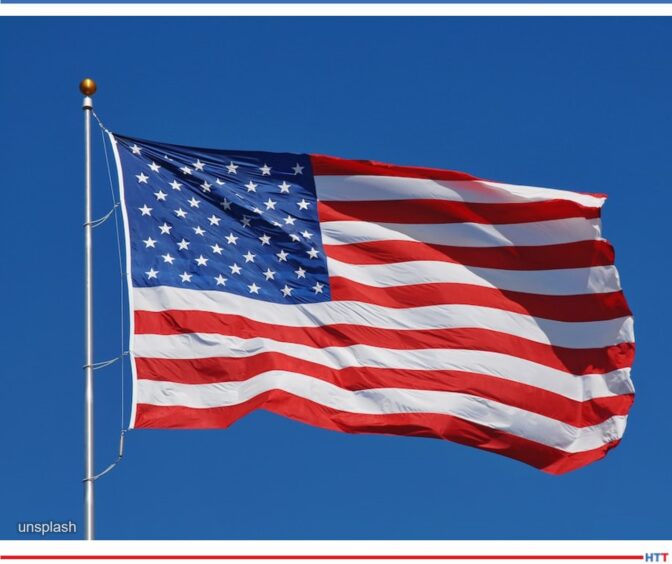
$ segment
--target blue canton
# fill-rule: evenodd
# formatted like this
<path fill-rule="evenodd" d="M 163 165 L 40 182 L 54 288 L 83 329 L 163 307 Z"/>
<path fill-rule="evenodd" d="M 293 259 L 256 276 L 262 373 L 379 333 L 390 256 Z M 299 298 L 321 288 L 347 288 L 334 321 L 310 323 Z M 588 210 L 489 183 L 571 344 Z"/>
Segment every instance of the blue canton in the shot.
<path fill-rule="evenodd" d="M 319 224 L 316 193 L 309 156 L 304 154 L 210 150 L 156 143 L 115 135 L 115 143 L 123 174 L 125 210 L 130 238 L 131 274 L 133 287 L 167 286 L 226 292 L 278 303 L 309 303 L 330 300 L 329 279 Z"/>

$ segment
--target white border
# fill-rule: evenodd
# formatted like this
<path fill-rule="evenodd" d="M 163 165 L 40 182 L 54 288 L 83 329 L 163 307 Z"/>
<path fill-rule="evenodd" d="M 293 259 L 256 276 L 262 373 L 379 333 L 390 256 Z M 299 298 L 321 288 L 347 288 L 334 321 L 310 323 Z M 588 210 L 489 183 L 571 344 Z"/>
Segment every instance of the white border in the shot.
<path fill-rule="evenodd" d="M 399 541 L 216 541 L 209 540 L 193 541 L 164 540 L 156 541 L 103 541 L 87 542 L 68 540 L 15 540 L 11 541 L 0 541 L 0 554 L 27 555 L 69 554 L 74 555 L 104 555 L 108 558 L 121 554 L 132 555 L 394 555 L 580 555 L 636 555 L 648 553 L 671 553 L 670 540 L 604 541 Z M 390 559 L 373 561 L 357 560 L 335 560 L 332 564 L 454 564 L 477 564 L 493 560 L 469 561 L 465 560 L 423 561 L 418 560 L 396 561 Z M 330 564 L 324 561 L 312 560 L 273 561 L 260 559 L 251 561 L 235 560 L 219 561 L 228 564 Z M 553 564 L 548 560 L 531 559 L 499 561 L 500 564 Z M 572 562 L 587 564 L 616 563 L 637 564 L 637 560 L 582 560 Z M 127 560 L 127 561 L 147 564 L 147 560 Z M 663 564 L 663 559 L 659 557 L 658 562 Z M 190 560 L 195 564 L 202 561 Z M 669 555 L 666 562 L 672 561 Z M 81 560 L 85 562 L 101 562 Z"/>
<path fill-rule="evenodd" d="M 133 429 L 136 415 L 137 381 L 136 367 L 133 350 L 134 334 L 134 315 L 133 292 L 131 269 L 131 259 L 130 242 L 129 225 L 125 201 L 125 195 L 123 175 L 123 171 L 117 147 L 117 142 L 112 132 L 107 131 L 112 146 L 116 164 L 118 178 L 120 202 L 122 211 L 124 230 L 126 262 L 126 278 L 129 309 L 129 338 L 128 351 L 132 373 L 132 404 L 129 424 L 127 429 Z"/>
<path fill-rule="evenodd" d="M 672 3 L 634 3 L 612 4 L 578 3 L 531 3 L 527 4 L 515 3 L 502 4 L 484 3 L 454 3 L 450 4 L 424 3 L 373 4 L 369 3 L 330 3 L 326 4 L 310 3 L 301 4 L 293 3 L 225 3 L 164 4 L 132 3 L 125 4 L 113 3 L 81 4 L 64 3 L 60 4 L 2 4 L 0 0 L 0 16 L 672 16 Z"/>

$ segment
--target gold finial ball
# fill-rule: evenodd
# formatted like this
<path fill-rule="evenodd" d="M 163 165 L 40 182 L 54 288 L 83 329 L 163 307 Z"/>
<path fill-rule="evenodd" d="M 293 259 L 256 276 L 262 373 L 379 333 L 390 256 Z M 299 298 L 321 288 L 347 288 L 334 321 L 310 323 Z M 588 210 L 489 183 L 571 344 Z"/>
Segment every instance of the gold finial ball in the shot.
<path fill-rule="evenodd" d="M 90 78 L 86 78 L 81 81 L 79 86 L 81 93 L 87 96 L 91 96 L 95 93 L 97 88 L 96 84 L 94 80 Z"/>

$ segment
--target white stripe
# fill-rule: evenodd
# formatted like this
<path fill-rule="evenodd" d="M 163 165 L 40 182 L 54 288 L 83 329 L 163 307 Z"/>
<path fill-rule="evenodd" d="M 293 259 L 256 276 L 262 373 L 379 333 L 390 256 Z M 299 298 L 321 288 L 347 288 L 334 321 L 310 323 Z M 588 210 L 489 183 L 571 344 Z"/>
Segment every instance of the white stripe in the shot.
<path fill-rule="evenodd" d="M 444 181 L 388 176 L 370 176 L 364 175 L 342 176 L 324 176 L 315 176 L 315 181 L 318 198 L 324 201 L 365 201 L 419 199 L 434 199 L 475 203 L 520 203 L 553 200 L 557 199 L 573 201 L 588 207 L 601 207 L 606 198 L 563 190 L 515 185 L 486 181 Z"/>
<path fill-rule="evenodd" d="M 601 224 L 599 219 L 569 218 L 563 219 L 507 225 L 503 224 L 496 225 L 471 223 L 423 224 L 402 224 L 353 221 L 329 221 L 321 223 L 322 240 L 325 245 L 338 245 L 378 241 L 414 241 L 435 244 L 475 248 L 509 246 L 539 246 L 570 243 L 589 240 L 600 240 Z"/>
<path fill-rule="evenodd" d="M 572 453 L 595 449 L 622 436 L 628 419 L 624 416 L 615 416 L 595 426 L 580 428 L 537 414 L 491 400 L 459 393 L 388 388 L 353 391 L 346 390 L 325 381 L 294 373 L 273 371 L 255 377 L 249 380 L 238 382 L 192 385 L 148 380 L 139 380 L 139 402 L 153 405 L 170 406 L 176 405 L 194 408 L 205 408 L 238 405 L 270 390 L 281 390 L 336 410 L 371 415 L 380 415 L 406 413 L 432 413 L 450 415 Z"/>
<path fill-rule="evenodd" d="M 362 345 L 317 348 L 265 338 L 242 339 L 237 337 L 198 333 L 173 335 L 155 335 L 143 334 L 135 336 L 135 348 L 137 357 L 179 359 L 214 358 L 218 357 L 243 358 L 266 352 L 277 352 L 335 369 L 351 367 L 367 367 L 432 371 L 441 370 L 453 370 L 479 373 L 529 385 L 559 394 L 577 401 L 583 401 L 593 398 L 632 393 L 633 387 L 629 378 L 629 369 L 622 369 L 599 375 L 576 376 L 520 358 L 493 352 L 451 349 L 394 350 Z"/>
<path fill-rule="evenodd" d="M 567 269 L 523 271 L 476 267 L 468 267 L 461 264 L 435 261 L 417 261 L 387 264 L 359 265 L 348 264 L 328 257 L 329 275 L 347 278 L 353 281 L 376 287 L 387 287 L 434 283 L 462 283 L 491 288 L 544 295 L 574 295 L 613 292 L 621 289 L 617 271 L 614 265 Z"/>
<path fill-rule="evenodd" d="M 623 342 L 634 342 L 632 317 L 628 317 L 594 322 L 567 322 L 548 320 L 492 308 L 468 305 L 446 305 L 399 309 L 357 302 L 326 302 L 306 304 L 279 304 L 257 300 L 225 292 L 182 289 L 165 286 L 148 288 L 135 288 L 133 292 L 136 308 L 144 311 L 183 310 L 197 310 L 243 316 L 255 321 L 281 326 L 310 327 L 343 324 L 389 329 L 405 329 L 424 330 L 462 328 L 482 328 L 509 334 L 542 343 L 571 348 L 600 348 Z"/>

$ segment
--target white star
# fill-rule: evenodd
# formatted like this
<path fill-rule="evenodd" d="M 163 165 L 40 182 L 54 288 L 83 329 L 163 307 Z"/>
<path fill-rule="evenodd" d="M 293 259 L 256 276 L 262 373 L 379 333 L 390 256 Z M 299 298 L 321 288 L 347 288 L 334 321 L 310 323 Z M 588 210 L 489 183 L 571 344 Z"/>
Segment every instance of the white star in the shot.
<path fill-rule="evenodd" d="M 199 257 L 195 259 L 195 262 L 200 266 L 207 266 L 207 263 L 209 259 L 200 255 Z"/>
<path fill-rule="evenodd" d="M 234 164 L 232 161 L 231 161 L 229 165 L 226 167 L 228 171 L 229 174 L 237 174 L 237 169 L 239 166 Z"/>
<path fill-rule="evenodd" d="M 225 198 L 221 203 L 222 207 L 226 210 L 230 210 L 231 208 L 231 203 Z"/>
<path fill-rule="evenodd" d="M 301 267 L 299 267 L 299 269 L 294 271 L 296 274 L 298 278 L 305 278 L 306 271 Z"/>
<path fill-rule="evenodd" d="M 151 216 L 151 212 L 153 208 L 149 208 L 146 204 L 141 208 L 138 208 L 140 212 L 141 210 L 142 216 Z"/>
<path fill-rule="evenodd" d="M 173 190 L 175 190 L 180 191 L 181 189 L 182 184 L 178 182 L 175 180 L 173 180 L 170 184 Z"/>
<path fill-rule="evenodd" d="M 318 257 L 319 252 L 316 249 L 312 248 L 308 251 L 305 252 L 309 255 L 310 259 L 314 259 Z"/>
<path fill-rule="evenodd" d="M 262 245 L 270 245 L 270 243 L 271 237 L 265 234 L 259 237 L 260 242 L 261 240 Z"/>
<path fill-rule="evenodd" d="M 203 171 L 204 167 L 204 163 L 201 162 L 200 159 L 196 159 L 198 160 L 194 163 L 193 164 L 194 168 L 199 171 Z"/>
<path fill-rule="evenodd" d="M 297 163 L 295 167 L 293 167 L 294 175 L 303 174 L 303 172 L 304 166 L 302 166 Z"/>
<path fill-rule="evenodd" d="M 157 277 L 157 276 L 159 272 L 154 270 L 153 268 L 150 268 L 150 271 L 148 271 L 144 274 L 146 274 L 148 279 L 158 278 Z"/>
<path fill-rule="evenodd" d="M 148 248 L 155 248 L 155 245 L 157 241 L 152 239 L 151 237 L 148 237 L 148 239 L 142 241 L 145 243 L 147 249 Z"/>
<path fill-rule="evenodd" d="M 173 257 L 168 253 L 164 254 L 166 255 L 162 255 L 163 261 L 172 265 L 175 258 Z"/>
<path fill-rule="evenodd" d="M 283 183 L 277 186 L 280 188 L 280 193 L 289 193 L 289 189 L 291 186 L 291 184 L 289 184 L 285 181 L 283 181 Z"/>
<path fill-rule="evenodd" d="M 178 241 L 178 246 L 179 250 L 188 250 L 188 248 L 190 244 L 191 243 L 183 238 L 179 243 Z"/>
<path fill-rule="evenodd" d="M 226 283 L 227 279 L 225 278 L 220 274 L 215 278 L 217 285 L 217 286 L 222 285 L 224 286 Z"/>
<path fill-rule="evenodd" d="M 247 216 L 243 216 L 241 223 L 243 226 L 244 227 L 249 227 L 250 225 L 250 218 Z"/>
<path fill-rule="evenodd" d="M 229 244 L 237 245 L 237 241 L 239 237 L 236 236 L 232 233 L 229 234 L 229 235 L 225 237 L 227 241 L 228 245 Z"/>
<path fill-rule="evenodd" d="M 256 188 L 258 187 L 258 184 L 255 183 L 251 181 L 250 181 L 244 186 L 246 187 L 248 192 L 256 192 Z"/>
<path fill-rule="evenodd" d="M 245 261 L 246 263 L 250 262 L 254 262 L 255 254 L 251 253 L 251 251 L 249 251 L 244 255 Z"/>
<path fill-rule="evenodd" d="M 253 293 L 258 294 L 259 292 L 260 287 L 257 286 L 256 283 L 251 284 L 253 285 L 248 285 L 249 291 L 251 293 Z"/>
<path fill-rule="evenodd" d="M 269 267 L 263 274 L 268 282 L 269 279 L 274 279 L 274 274 L 275 276 L 276 272 L 271 270 Z"/>
<path fill-rule="evenodd" d="M 170 235 L 170 231 L 172 230 L 172 226 L 168 225 L 165 221 L 164 224 L 159 226 L 159 228 L 161 232 L 161 234 L 166 234 Z"/>
<path fill-rule="evenodd" d="M 210 184 L 206 181 L 204 181 L 201 185 L 202 188 L 204 192 L 210 192 L 211 190 L 212 185 Z"/>
<path fill-rule="evenodd" d="M 175 213 L 178 217 L 182 218 L 184 218 L 187 216 L 187 212 L 180 208 L 176 210 L 175 209 Z"/>
<path fill-rule="evenodd" d="M 271 174 L 271 167 L 270 167 L 266 164 L 265 164 L 261 167 L 259 167 L 260 171 L 262 172 L 262 176 L 269 175 Z"/>
<path fill-rule="evenodd" d="M 287 217 L 282 220 L 288 225 L 294 225 L 294 223 L 296 219 L 291 217 L 289 214 Z"/>
<path fill-rule="evenodd" d="M 253 212 L 254 212 L 260 215 L 264 212 L 257 207 L 256 206 L 253 210 Z"/>
<path fill-rule="evenodd" d="M 192 274 L 188 274 L 186 271 L 179 275 L 183 283 L 186 282 L 190 282 L 193 275 Z"/>
<path fill-rule="evenodd" d="M 185 166 L 183 167 L 181 167 L 180 170 L 186 175 L 190 175 L 192 174 L 192 170 L 189 167 Z"/>
<path fill-rule="evenodd" d="M 194 228 L 193 229 L 196 235 L 202 236 L 205 234 L 205 230 L 204 230 L 199 226 L 198 226 Z"/>
<path fill-rule="evenodd" d="M 225 182 L 220 180 L 221 179 L 217 178 L 215 180 L 216 184 L 220 185 L 221 186 L 225 184 Z"/>
<path fill-rule="evenodd" d="M 275 221 L 273 221 L 272 224 L 277 227 L 281 227 L 282 226 L 279 222 Z"/>
<path fill-rule="evenodd" d="M 231 269 L 232 274 L 240 274 L 242 268 L 235 263 L 232 265 L 228 267 Z"/>
<path fill-rule="evenodd" d="M 284 288 L 281 289 L 281 291 L 284 297 L 290 297 L 293 290 L 293 288 L 291 288 L 287 285 L 285 285 Z"/>
<path fill-rule="evenodd" d="M 167 194 L 163 193 L 160 189 L 159 192 L 154 193 L 154 194 L 158 201 L 165 201 L 167 197 Z"/>
<path fill-rule="evenodd" d="M 131 147 L 131 151 L 132 149 L 133 154 L 140 155 L 142 149 L 135 144 L 132 146 Z"/>
<path fill-rule="evenodd" d="M 216 225 L 218 226 L 221 219 L 213 215 L 212 215 L 208 218 L 207 218 L 211 225 Z"/>
<path fill-rule="evenodd" d="M 276 254 L 281 262 L 286 262 L 287 260 L 288 253 L 287 253 L 283 250 Z"/>
<path fill-rule="evenodd" d="M 305 230 L 301 232 L 301 235 L 305 238 L 310 240 L 312 238 L 312 234 L 309 231 Z"/>
<path fill-rule="evenodd" d="M 270 209 L 276 210 L 275 209 L 276 202 L 270 199 L 270 198 L 265 202 L 264 203 L 265 205 L 267 210 Z"/>
<path fill-rule="evenodd" d="M 192 197 L 188 202 L 192 208 L 194 207 L 198 208 L 200 203 L 200 200 L 195 199 L 193 196 Z"/>
<path fill-rule="evenodd" d="M 323 293 L 323 289 L 324 285 L 318 282 L 312 288 L 316 294 L 321 293 L 319 294 Z"/>
<path fill-rule="evenodd" d="M 295 235 L 294 233 L 289 235 L 292 240 L 292 241 L 296 242 L 300 241 L 300 237 L 296 234 Z"/>
<path fill-rule="evenodd" d="M 145 175 L 142 172 L 138 175 L 135 176 L 137 177 L 139 183 L 147 183 L 149 177 Z"/>
<path fill-rule="evenodd" d="M 154 172 L 158 173 L 161 167 L 154 162 L 151 163 L 153 164 L 148 165 L 150 169 Z"/>
<path fill-rule="evenodd" d="M 302 201 L 297 202 L 299 209 L 303 210 L 307 210 L 310 204 L 310 202 L 305 201 L 305 199 L 300 200 Z"/>
<path fill-rule="evenodd" d="M 216 245 L 211 245 L 211 247 L 213 251 L 213 253 L 221 255 L 223 250 L 218 244 L 214 244 Z"/>

